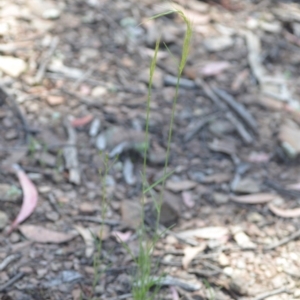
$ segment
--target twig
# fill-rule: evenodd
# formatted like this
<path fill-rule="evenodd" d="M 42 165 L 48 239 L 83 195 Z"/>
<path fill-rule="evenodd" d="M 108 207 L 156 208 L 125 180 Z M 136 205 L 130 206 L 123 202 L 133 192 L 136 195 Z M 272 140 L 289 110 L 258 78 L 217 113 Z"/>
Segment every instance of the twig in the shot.
<path fill-rule="evenodd" d="M 255 132 L 257 132 L 257 125 L 256 121 L 253 117 L 246 109 L 243 105 L 239 103 L 229 94 L 223 90 L 217 88 L 213 88 L 214 92 L 229 105 L 234 112 L 243 119 L 248 126 Z"/>
<path fill-rule="evenodd" d="M 125 299 L 129 299 L 132 295 L 131 293 L 127 293 L 127 294 L 120 295 L 116 297 L 110 298 L 106 298 L 106 300 L 118 300 Z"/>
<path fill-rule="evenodd" d="M 74 147 L 65 146 L 63 150 L 65 160 L 66 168 L 69 172 L 69 181 L 72 183 L 79 185 L 81 180 L 80 176 L 79 165 L 77 154 L 77 149 Z M 76 134 L 76 132 L 67 119 L 66 119 L 64 123 L 67 132 L 68 138 L 68 143 L 71 144 L 76 144 L 77 139 Z"/>
<path fill-rule="evenodd" d="M 22 124 L 22 127 L 25 133 L 25 141 L 27 142 L 29 137 L 31 133 L 36 133 L 40 131 L 33 129 L 31 129 L 28 125 L 28 123 L 19 106 L 15 98 L 10 95 L 9 94 L 6 89 L 3 85 L 0 85 L 0 100 L 3 99 L 16 115 L 20 120 Z"/>
<path fill-rule="evenodd" d="M 300 197 L 300 192 L 295 190 L 290 190 L 286 189 L 283 187 L 277 182 L 275 182 L 269 179 L 266 179 L 264 182 L 264 184 L 273 189 L 280 194 L 285 196 L 294 197 Z"/>
<path fill-rule="evenodd" d="M 206 124 L 216 119 L 216 115 L 214 114 L 212 115 L 206 116 L 203 118 L 195 122 L 191 122 L 186 130 L 186 133 L 184 137 L 184 141 L 187 142 L 191 140 Z"/>
<path fill-rule="evenodd" d="M 61 214 L 57 204 L 57 202 L 53 194 L 51 193 L 49 193 L 48 197 L 50 204 L 59 215 L 60 216 Z"/>
<path fill-rule="evenodd" d="M 243 125 L 232 113 L 228 111 L 226 114 L 226 118 L 234 125 L 238 133 L 246 145 L 247 144 L 251 144 L 253 141 L 253 140 L 252 136 L 248 132 Z"/>
<path fill-rule="evenodd" d="M 103 224 L 111 225 L 112 226 L 119 225 L 121 222 L 117 220 L 107 219 L 102 219 L 97 217 L 83 216 L 75 216 L 73 219 L 76 221 L 83 221 L 96 223 Z"/>
<path fill-rule="evenodd" d="M 18 273 L 13 277 L 10 279 L 5 283 L 1 285 L 0 286 L 0 292 L 3 292 L 4 291 L 9 287 L 22 278 L 25 274 L 26 273 L 21 272 L 19 273 Z"/>
<path fill-rule="evenodd" d="M 84 72 L 82 76 L 75 81 L 72 88 L 74 90 L 76 90 L 80 84 L 81 83 L 87 78 L 92 75 L 94 68 L 92 68 L 94 67 L 90 68 L 85 72 Z"/>
<path fill-rule="evenodd" d="M 299 230 L 295 232 L 289 236 L 284 238 L 277 242 L 265 247 L 264 249 L 267 250 L 272 250 L 287 243 L 300 237 L 300 228 Z"/>
<path fill-rule="evenodd" d="M 287 292 L 287 289 L 284 287 L 283 287 L 267 292 L 263 293 L 258 296 L 253 299 L 255 300 L 262 300 L 275 295 Z"/>
<path fill-rule="evenodd" d="M 114 89 L 118 91 L 130 93 L 134 94 L 143 95 L 145 94 L 145 91 L 137 88 L 131 87 L 123 87 L 119 85 L 114 84 L 110 84 L 106 82 L 99 80 L 96 78 L 90 78 L 86 77 L 83 81 L 95 85 L 100 85 L 105 87 L 109 89 Z M 46 77 L 54 79 L 62 79 L 60 78 L 67 79 L 73 79 L 77 80 L 77 79 L 81 78 L 82 75 L 78 76 L 74 76 L 73 74 L 69 74 L 56 72 L 46 72 L 45 75 Z"/>
<path fill-rule="evenodd" d="M 152 280 L 156 283 L 155 284 L 162 286 L 177 286 L 187 291 L 192 291 L 190 292 L 197 291 L 201 288 L 201 285 L 197 283 L 194 283 L 189 281 L 185 281 L 181 279 L 174 277 L 170 276 L 162 277 L 154 277 L 150 279 Z"/>
<path fill-rule="evenodd" d="M 59 39 L 56 35 L 52 40 L 50 46 L 50 47 L 43 62 L 40 65 L 34 80 L 36 84 L 37 83 L 40 83 L 42 80 L 44 76 L 48 65 L 57 47 L 59 42 Z"/>
<path fill-rule="evenodd" d="M 226 117 L 235 127 L 238 133 L 242 139 L 246 144 L 251 144 L 253 141 L 253 139 L 244 126 L 228 109 L 227 105 L 224 104 L 214 92 L 207 83 L 205 83 L 202 79 L 198 78 L 196 81 L 197 86 L 203 90 L 206 96 L 212 100 L 217 106 L 225 112 L 226 112 Z"/>
<path fill-rule="evenodd" d="M 185 291 L 181 288 L 180 287 L 176 287 L 176 289 L 179 293 L 180 294 L 183 296 L 188 300 L 194 300 L 194 299 L 193 297 L 189 295 L 189 293 Z"/>
<path fill-rule="evenodd" d="M 87 97 L 83 97 L 79 95 L 78 94 L 67 90 L 62 88 L 61 91 L 66 94 L 72 97 L 74 97 L 78 99 L 83 103 L 90 107 L 101 108 L 102 108 L 102 105 L 98 102 L 97 102 L 92 99 Z"/>
<path fill-rule="evenodd" d="M 181 78 L 179 82 L 179 86 L 183 88 L 189 89 L 193 89 L 197 87 L 194 81 L 188 79 L 182 78 Z M 177 76 L 167 75 L 164 77 L 164 81 L 165 85 L 174 86 L 178 85 L 177 84 Z"/>
<path fill-rule="evenodd" d="M 187 271 L 189 272 L 189 273 L 198 275 L 199 276 L 210 277 L 218 275 L 220 272 L 221 271 L 211 270 L 195 269 L 191 269 Z"/>
<path fill-rule="evenodd" d="M 19 253 L 15 253 L 17 254 L 13 254 L 6 257 L 0 264 L 0 271 L 2 271 L 12 262 L 20 258 L 21 256 L 21 254 Z"/>

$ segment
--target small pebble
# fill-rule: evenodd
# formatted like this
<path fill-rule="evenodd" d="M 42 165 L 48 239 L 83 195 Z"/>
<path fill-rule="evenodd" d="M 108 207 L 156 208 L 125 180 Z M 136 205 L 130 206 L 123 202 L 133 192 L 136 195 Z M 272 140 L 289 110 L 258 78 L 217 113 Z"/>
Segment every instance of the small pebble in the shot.
<path fill-rule="evenodd" d="M 5 134 L 5 139 L 8 140 L 12 140 L 17 138 L 18 136 L 18 132 L 14 129 L 9 129 Z"/>
<path fill-rule="evenodd" d="M 59 215 L 58 213 L 54 211 L 51 211 L 46 213 L 46 218 L 49 220 L 54 222 L 58 220 L 59 219 Z"/>
<path fill-rule="evenodd" d="M 55 272 L 60 270 L 62 268 L 62 264 L 58 262 L 52 262 L 50 265 L 52 271 L 56 271 Z"/>
<path fill-rule="evenodd" d="M 12 232 L 10 236 L 10 242 L 13 243 L 18 243 L 20 240 L 20 235 L 18 233 L 14 232 Z"/>
<path fill-rule="evenodd" d="M 0 230 L 4 229 L 7 223 L 8 219 L 8 217 L 6 213 L 2 211 L 0 211 Z"/>
<path fill-rule="evenodd" d="M 95 210 L 95 205 L 91 204 L 93 203 L 86 202 L 84 202 L 80 204 L 79 208 L 80 212 L 88 214 L 90 214 L 94 212 L 95 212 L 96 208 Z"/>
<path fill-rule="evenodd" d="M 91 137 L 95 137 L 98 133 L 100 129 L 101 125 L 101 123 L 100 119 L 96 118 L 92 121 L 89 132 L 89 134 Z"/>
<path fill-rule="evenodd" d="M 27 274 L 32 274 L 33 273 L 33 269 L 31 267 L 27 266 L 24 266 L 20 267 L 19 271 L 24 273 Z"/>
<path fill-rule="evenodd" d="M 47 193 L 51 191 L 51 187 L 49 186 L 41 186 L 38 188 L 39 192 L 45 194 L 43 193 Z"/>

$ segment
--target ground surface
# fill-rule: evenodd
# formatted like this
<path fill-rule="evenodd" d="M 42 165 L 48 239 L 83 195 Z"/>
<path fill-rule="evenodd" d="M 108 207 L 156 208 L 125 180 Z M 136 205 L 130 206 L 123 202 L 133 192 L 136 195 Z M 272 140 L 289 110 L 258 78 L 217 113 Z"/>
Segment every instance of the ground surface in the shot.
<path fill-rule="evenodd" d="M 297 239 L 299 227 L 299 185 L 300 119 L 299 115 L 300 5 L 288 2 L 262 1 L 223 1 L 223 5 L 192 0 L 181 0 L 173 4 L 158 5 L 159 1 L 101 1 L 96 0 L 78 1 L 2 0 L 0 4 L 0 75 L 1 80 L 0 109 L 0 154 L 2 166 L 0 172 L 0 224 L 3 230 L 0 236 L 0 289 L 3 294 L 2 299 L 80 299 L 80 293 L 87 299 L 130 299 L 134 265 L 128 252 L 118 240 L 117 235 L 136 253 L 139 206 L 142 185 L 141 181 L 142 159 L 137 149 L 143 142 L 149 66 L 157 37 L 167 44 L 173 58 L 162 44 L 159 52 L 151 104 L 149 160 L 146 179 L 150 185 L 162 176 L 172 102 L 175 92 L 176 61 L 180 56 L 185 29 L 182 19 L 176 14 L 149 21 L 149 17 L 181 6 L 192 21 L 194 30 L 190 53 L 181 84 L 175 118 L 169 169 L 175 171 L 167 181 L 161 220 L 165 226 L 176 224 L 158 243 L 153 253 L 153 260 L 159 263 L 155 273 L 164 273 L 190 284 L 186 287 L 173 282 L 164 286 L 158 296 L 162 299 L 300 299 L 300 243 Z M 4 234 L 20 210 L 22 202 L 21 186 L 10 166 L 17 162 L 33 182 L 39 193 L 37 206 L 29 218 L 8 236 Z M 100 232 L 99 220 L 104 217 L 106 223 L 102 231 L 102 251 L 98 267 L 93 267 L 93 257 L 97 256 L 94 239 Z M 28 193 L 27 210 L 34 197 L 30 184 L 24 180 L 23 193 Z M 146 218 L 151 228 L 151 215 Z M 104 152 L 111 154 L 107 161 Z M 96 269 L 100 279 L 95 280 Z M 151 195 L 146 201 L 151 205 Z M 190 235 L 186 230 L 194 230 Z"/>

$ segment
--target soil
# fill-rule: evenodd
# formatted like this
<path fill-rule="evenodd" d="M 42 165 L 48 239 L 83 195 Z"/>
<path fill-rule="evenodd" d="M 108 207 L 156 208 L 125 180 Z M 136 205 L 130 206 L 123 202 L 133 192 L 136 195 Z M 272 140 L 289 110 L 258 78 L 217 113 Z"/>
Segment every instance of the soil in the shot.
<path fill-rule="evenodd" d="M 219 1 L 175 0 L 173 4 L 156 0 L 74 1 L 2 0 L 0 4 L 0 204 L 0 292 L 3 299 L 131 299 L 132 281 L 136 273 L 136 266 L 129 251 L 138 255 L 138 230 L 140 226 L 141 198 L 146 201 L 145 225 L 151 238 L 155 216 L 153 202 L 162 187 L 158 185 L 143 197 L 143 157 L 149 72 L 156 41 L 160 38 L 150 106 L 148 161 L 145 180 L 150 186 L 162 177 L 167 148 L 172 105 L 176 90 L 177 63 L 180 59 L 186 26 L 181 17 L 174 13 L 154 19 L 150 18 L 174 8 L 183 10 L 192 23 L 193 29 L 190 51 L 180 84 L 173 128 L 168 171 L 173 171 L 167 179 L 160 219 L 161 225 L 170 228 L 162 235 L 153 251 L 153 275 L 167 275 L 174 280 L 163 285 L 155 299 L 300 299 L 299 185 L 300 93 L 299 85 L 300 41 L 300 4 L 289 1 Z M 11 224 L 21 209 L 29 215 L 8 234 Z M 13 163 L 22 167 L 18 172 L 12 168 Z M 38 201 L 35 207 L 35 188 L 38 192 Z"/>

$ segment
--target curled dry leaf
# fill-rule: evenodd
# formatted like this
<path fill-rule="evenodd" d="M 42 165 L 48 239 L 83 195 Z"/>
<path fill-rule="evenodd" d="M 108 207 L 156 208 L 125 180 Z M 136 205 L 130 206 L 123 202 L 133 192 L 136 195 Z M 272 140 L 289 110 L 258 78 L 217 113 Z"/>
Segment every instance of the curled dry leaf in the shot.
<path fill-rule="evenodd" d="M 132 235 L 132 231 L 121 232 L 119 231 L 114 231 L 110 234 L 113 235 L 115 237 L 118 242 L 126 243 Z"/>
<path fill-rule="evenodd" d="M 192 260 L 201 252 L 206 248 L 206 244 L 204 243 L 201 244 L 201 245 L 197 247 L 193 247 L 187 246 L 184 250 L 184 255 L 182 259 L 182 265 L 184 269 L 187 269 Z"/>
<path fill-rule="evenodd" d="M 85 249 L 85 256 L 88 258 L 92 257 L 95 248 L 94 243 L 94 238 L 91 231 L 87 228 L 85 228 L 81 226 L 75 225 L 75 229 L 76 229 L 83 239 L 85 243 L 86 248 Z"/>
<path fill-rule="evenodd" d="M 225 61 L 218 61 L 214 62 L 210 62 L 205 65 L 200 71 L 202 75 L 207 76 L 213 76 L 217 75 L 221 73 L 225 70 L 229 68 L 231 66 L 229 62 Z"/>
<path fill-rule="evenodd" d="M 178 292 L 174 286 L 170 286 L 171 298 L 173 300 L 179 300 L 180 298 Z"/>
<path fill-rule="evenodd" d="M 23 192 L 23 201 L 21 209 L 18 215 L 14 221 L 13 222 L 9 230 L 8 234 L 12 232 L 18 225 L 31 215 L 35 208 L 37 204 L 38 198 L 38 193 L 36 188 L 32 182 L 21 168 L 20 166 L 16 164 L 17 165 L 13 165 L 13 167 L 16 173 L 22 188 Z"/>
<path fill-rule="evenodd" d="M 259 194 L 254 194 L 242 196 L 238 196 L 232 195 L 230 197 L 231 200 L 235 202 L 249 204 L 260 204 L 269 202 L 276 198 L 276 195 L 268 193 L 257 193 Z"/>
<path fill-rule="evenodd" d="M 94 118 L 92 114 L 89 114 L 89 115 L 79 118 L 73 119 L 71 122 L 72 127 L 76 128 L 84 126 L 90 123 L 93 119 Z"/>
<path fill-rule="evenodd" d="M 31 225 L 22 225 L 18 228 L 24 236 L 28 239 L 35 242 L 42 243 L 53 243 L 57 244 L 66 242 L 71 240 L 77 236 L 79 234 L 69 233 L 64 233 L 48 229 L 41 226 Z"/>
<path fill-rule="evenodd" d="M 182 198 L 184 203 L 186 207 L 191 208 L 193 208 L 195 205 L 195 201 L 193 200 L 193 196 L 190 192 L 186 191 L 183 191 L 182 194 Z"/>
<path fill-rule="evenodd" d="M 300 208 L 290 209 L 285 210 L 277 207 L 271 203 L 270 202 L 268 206 L 271 211 L 276 215 L 283 218 L 293 218 L 300 217 Z"/>

